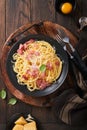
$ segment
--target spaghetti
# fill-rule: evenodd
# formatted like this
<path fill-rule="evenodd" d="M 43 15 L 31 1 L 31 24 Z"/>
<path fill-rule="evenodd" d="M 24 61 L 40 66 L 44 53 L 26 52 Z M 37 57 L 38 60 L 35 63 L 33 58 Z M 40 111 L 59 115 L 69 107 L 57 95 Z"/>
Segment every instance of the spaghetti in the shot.
<path fill-rule="evenodd" d="M 36 90 L 40 90 L 43 89 L 47 87 L 55 81 L 57 80 L 61 73 L 62 67 L 62 62 L 58 56 L 56 55 L 55 50 L 48 42 L 44 41 L 36 41 L 32 39 L 23 44 L 20 44 L 18 49 L 17 52 L 13 54 L 13 61 L 14 59 L 13 66 L 13 71 L 16 72 L 17 80 L 19 84 L 27 86 L 28 90 L 32 91 Z"/>

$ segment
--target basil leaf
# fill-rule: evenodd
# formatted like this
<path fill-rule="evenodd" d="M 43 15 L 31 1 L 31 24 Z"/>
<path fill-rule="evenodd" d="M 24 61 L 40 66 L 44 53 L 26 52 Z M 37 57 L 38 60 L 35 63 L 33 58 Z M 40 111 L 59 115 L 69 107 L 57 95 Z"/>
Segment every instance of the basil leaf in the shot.
<path fill-rule="evenodd" d="M 46 65 L 44 64 L 43 63 L 40 67 L 40 71 L 43 72 L 46 70 Z"/>
<path fill-rule="evenodd" d="M 17 99 L 13 98 L 9 99 L 9 100 L 8 104 L 13 105 L 15 105 L 17 103 Z"/>
<path fill-rule="evenodd" d="M 6 97 L 6 92 L 3 88 L 0 92 L 0 97 L 3 99 L 7 98 Z"/>

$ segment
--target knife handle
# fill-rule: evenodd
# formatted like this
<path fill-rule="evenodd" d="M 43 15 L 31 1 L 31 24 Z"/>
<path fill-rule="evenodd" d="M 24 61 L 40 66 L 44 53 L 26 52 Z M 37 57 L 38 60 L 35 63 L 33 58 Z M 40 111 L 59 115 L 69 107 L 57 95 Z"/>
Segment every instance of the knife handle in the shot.
<path fill-rule="evenodd" d="M 74 59 L 72 59 L 75 64 L 80 72 L 81 72 L 82 76 L 83 76 L 84 80 L 87 80 L 87 67 L 83 61 L 82 60 L 78 52 L 77 51 L 76 49 L 73 53 L 72 51 L 73 58 Z"/>

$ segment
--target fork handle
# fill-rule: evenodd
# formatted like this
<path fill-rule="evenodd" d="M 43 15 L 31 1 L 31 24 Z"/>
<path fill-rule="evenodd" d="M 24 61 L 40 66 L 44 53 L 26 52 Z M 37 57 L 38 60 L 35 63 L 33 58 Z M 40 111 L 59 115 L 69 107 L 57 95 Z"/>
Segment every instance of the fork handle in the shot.
<path fill-rule="evenodd" d="M 73 58 L 74 59 L 72 59 L 75 64 L 81 73 L 84 79 L 87 80 L 87 67 L 83 61 L 82 60 L 78 52 L 77 51 L 76 49 L 73 53 L 72 51 Z"/>

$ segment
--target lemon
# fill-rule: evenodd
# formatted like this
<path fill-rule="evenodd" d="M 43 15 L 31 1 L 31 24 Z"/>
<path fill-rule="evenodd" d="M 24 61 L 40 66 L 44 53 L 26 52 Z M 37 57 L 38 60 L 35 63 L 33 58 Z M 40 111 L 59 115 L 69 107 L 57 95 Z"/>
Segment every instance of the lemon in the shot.
<path fill-rule="evenodd" d="M 72 10 L 72 4 L 67 2 L 63 4 L 62 3 L 61 9 L 62 13 L 67 14 L 69 14 Z"/>

